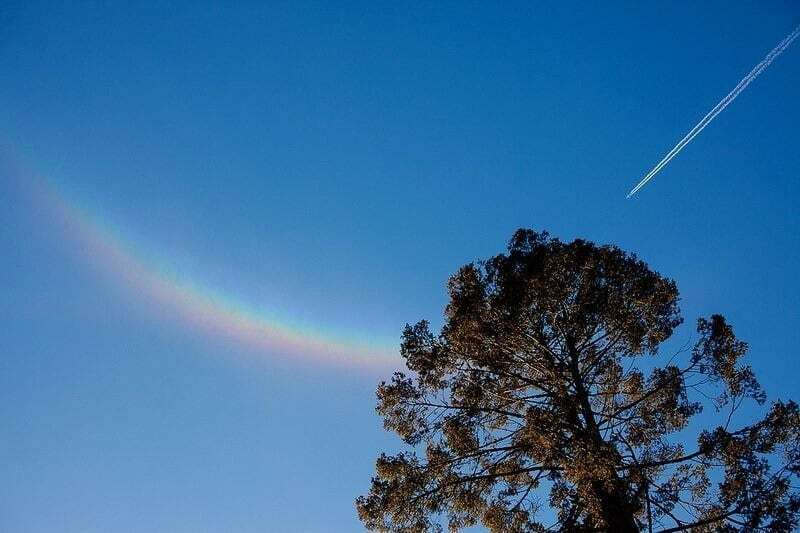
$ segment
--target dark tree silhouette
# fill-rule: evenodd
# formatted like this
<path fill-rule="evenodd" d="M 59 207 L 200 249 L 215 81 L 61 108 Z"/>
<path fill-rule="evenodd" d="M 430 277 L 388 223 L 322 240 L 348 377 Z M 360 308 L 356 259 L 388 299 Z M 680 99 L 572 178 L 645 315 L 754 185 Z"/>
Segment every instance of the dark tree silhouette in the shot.
<path fill-rule="evenodd" d="M 747 347 L 719 314 L 697 322 L 697 343 L 660 360 L 657 349 L 681 322 L 676 284 L 651 270 L 644 262 L 614 246 L 599 246 L 581 239 L 565 244 L 544 234 L 520 229 L 510 241 L 507 254 L 461 268 L 449 281 L 450 298 L 441 335 L 432 334 L 426 321 L 405 328 L 401 352 L 413 377 L 398 373 L 378 387 L 378 408 L 386 428 L 399 434 L 412 448 L 407 452 L 379 457 L 369 493 L 355 502 L 362 522 L 370 529 L 411 532 L 460 528 L 481 523 L 493 531 L 789 531 L 797 526 L 800 502 L 796 484 L 800 466 L 800 413 L 795 402 L 773 402 L 756 423 L 736 427 L 737 411 L 747 399 L 763 405 L 766 398 L 750 367 L 741 363 Z M 715 408 L 717 426 L 688 436 L 688 423 L 705 405 Z"/>

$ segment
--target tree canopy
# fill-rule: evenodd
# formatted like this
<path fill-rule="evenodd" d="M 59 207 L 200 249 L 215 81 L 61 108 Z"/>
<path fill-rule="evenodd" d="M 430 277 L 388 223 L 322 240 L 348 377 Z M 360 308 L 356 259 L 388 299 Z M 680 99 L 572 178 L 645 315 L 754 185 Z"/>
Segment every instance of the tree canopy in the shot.
<path fill-rule="evenodd" d="M 696 342 L 666 355 L 659 349 L 681 322 L 677 284 L 650 269 L 641 259 L 616 247 L 577 240 L 566 244 L 544 233 L 519 229 L 510 240 L 507 253 L 461 268 L 448 282 L 450 299 L 441 333 L 434 334 L 426 320 L 405 328 L 401 350 L 410 374 L 399 372 L 378 387 L 378 410 L 387 429 L 397 433 L 409 446 L 407 452 L 379 456 L 369 492 L 355 502 L 361 521 L 371 530 L 421 532 L 482 524 L 492 531 L 791 531 L 797 526 L 800 507 L 797 483 L 800 472 L 800 411 L 793 401 L 766 402 L 766 396 L 744 358 L 748 348 L 720 314 L 697 320 Z M 748 424 L 739 422 L 742 405 L 749 400 L 763 416 Z M 717 416 L 706 430 L 689 423 L 705 407 Z"/>

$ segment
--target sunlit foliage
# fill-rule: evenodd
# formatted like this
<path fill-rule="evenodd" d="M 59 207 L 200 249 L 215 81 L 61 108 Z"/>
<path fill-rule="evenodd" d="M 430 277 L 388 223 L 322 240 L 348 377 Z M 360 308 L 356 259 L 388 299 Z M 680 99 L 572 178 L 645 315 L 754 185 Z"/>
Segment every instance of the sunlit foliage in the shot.
<path fill-rule="evenodd" d="M 661 356 L 659 348 L 681 322 L 676 285 L 635 257 L 613 246 L 599 246 L 581 239 L 566 244 L 545 234 L 521 229 L 511 239 L 507 253 L 461 268 L 449 281 L 450 299 L 442 332 L 434 335 L 426 321 L 405 328 L 402 352 L 411 375 L 398 373 L 378 388 L 378 410 L 386 426 L 410 445 L 407 452 L 379 457 L 369 493 L 356 501 L 360 519 L 372 530 L 420 532 L 482 524 L 492 531 L 789 531 L 797 526 L 800 502 L 796 487 L 800 464 L 800 413 L 794 401 L 766 403 L 766 397 L 749 366 L 742 362 L 747 349 L 721 315 L 698 320 L 695 346 Z M 715 410 L 719 424 L 686 439 L 688 423 L 705 407 Z M 736 412 L 746 400 L 762 406 L 763 418 L 749 425 L 735 426 Z"/>

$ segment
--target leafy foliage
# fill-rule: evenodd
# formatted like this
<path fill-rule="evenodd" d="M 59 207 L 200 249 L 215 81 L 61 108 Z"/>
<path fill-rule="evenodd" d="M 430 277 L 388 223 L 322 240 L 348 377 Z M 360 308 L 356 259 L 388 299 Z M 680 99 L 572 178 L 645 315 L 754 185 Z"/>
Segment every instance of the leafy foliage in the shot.
<path fill-rule="evenodd" d="M 370 491 L 355 502 L 362 522 L 372 530 L 413 532 L 455 530 L 481 523 L 492 531 L 789 531 L 798 525 L 800 498 L 793 486 L 800 471 L 800 412 L 795 402 L 773 402 L 762 419 L 745 427 L 732 428 L 733 416 L 746 399 L 764 405 L 766 398 L 750 367 L 741 363 L 748 347 L 719 314 L 697 322 L 697 344 L 666 359 L 660 366 L 645 363 L 681 322 L 676 284 L 654 272 L 638 258 L 613 246 L 599 246 L 580 239 L 567 244 L 531 230 L 518 230 L 509 243 L 508 253 L 462 267 L 449 281 L 450 300 L 442 333 L 435 335 L 425 321 L 406 327 L 401 351 L 412 376 L 399 372 L 378 387 L 378 408 L 386 427 L 412 446 L 408 452 L 379 457 Z M 701 433 L 688 449 L 680 441 L 690 421 L 705 406 L 714 406 L 722 423 Z"/>

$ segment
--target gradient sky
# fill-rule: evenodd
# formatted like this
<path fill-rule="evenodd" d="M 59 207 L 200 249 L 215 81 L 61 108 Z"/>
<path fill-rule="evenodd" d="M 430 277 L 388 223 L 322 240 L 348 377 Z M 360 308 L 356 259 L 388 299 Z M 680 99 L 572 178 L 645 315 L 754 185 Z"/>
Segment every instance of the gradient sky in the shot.
<path fill-rule="evenodd" d="M 386 354 L 386 368 L 276 345 L 258 346 L 184 317 L 168 300 L 135 285 L 42 200 L 42 186 L 144 265 L 213 291 L 244 307 L 291 322 L 311 337 L 331 334 L 396 349 L 402 325 L 425 317 L 440 325 L 446 278 L 465 262 L 500 252 L 514 229 L 524 226 L 621 245 L 679 283 L 687 325 L 675 337 L 688 340 L 696 316 L 722 312 L 751 346 L 751 361 L 771 397 L 799 397 L 800 233 L 798 218 L 800 43 L 796 43 L 635 198 L 626 202 L 625 193 L 800 20 L 797 2 L 615 4 L 539 6 L 452 3 L 413 8 L 355 2 L 336 7 L 296 2 L 233 9 L 195 2 L 147 8 L 101 3 L 4 2 L 0 9 L 0 506 L 0 532 L 162 532 L 359 531 L 352 500 L 367 489 L 376 454 L 399 445 L 374 413 L 374 387 L 397 359 Z"/>

